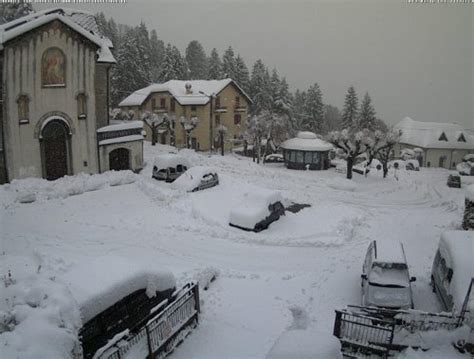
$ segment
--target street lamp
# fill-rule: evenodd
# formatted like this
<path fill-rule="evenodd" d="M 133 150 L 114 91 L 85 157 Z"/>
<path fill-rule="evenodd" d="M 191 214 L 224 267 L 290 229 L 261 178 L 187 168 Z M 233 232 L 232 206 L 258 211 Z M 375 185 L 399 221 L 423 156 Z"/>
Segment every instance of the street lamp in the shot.
<path fill-rule="evenodd" d="M 210 95 L 202 91 L 199 91 L 199 93 L 203 95 L 208 97 L 210 102 L 210 106 L 209 127 L 209 144 L 210 148 L 209 149 L 209 153 L 212 154 L 213 133 L 213 120 L 212 113 L 213 113 L 212 109 L 213 103 L 214 93 L 213 93 Z"/>

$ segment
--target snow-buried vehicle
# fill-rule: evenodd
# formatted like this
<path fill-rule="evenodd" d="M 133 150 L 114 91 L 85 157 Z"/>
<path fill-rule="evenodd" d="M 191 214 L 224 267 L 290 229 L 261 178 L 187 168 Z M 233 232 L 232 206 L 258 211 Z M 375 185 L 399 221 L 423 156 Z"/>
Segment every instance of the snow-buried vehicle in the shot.
<path fill-rule="evenodd" d="M 79 332 L 82 349 L 82 358 L 106 359 L 123 357 L 132 347 L 140 345 L 148 352 L 148 357 L 164 356 L 172 351 L 198 323 L 199 305 L 199 292 L 198 285 L 191 282 L 177 291 L 174 275 L 166 270 L 158 270 L 120 257 L 106 256 L 75 267 L 60 277 L 60 280 L 66 283 L 78 305 L 83 325 Z"/>
<path fill-rule="evenodd" d="M 230 214 L 229 225 L 244 230 L 258 232 L 268 228 L 271 223 L 279 219 L 281 215 L 285 215 L 285 209 L 282 203 L 282 198 L 280 192 L 264 189 L 250 192 L 245 195 L 245 199 L 242 204 L 232 210 Z"/>

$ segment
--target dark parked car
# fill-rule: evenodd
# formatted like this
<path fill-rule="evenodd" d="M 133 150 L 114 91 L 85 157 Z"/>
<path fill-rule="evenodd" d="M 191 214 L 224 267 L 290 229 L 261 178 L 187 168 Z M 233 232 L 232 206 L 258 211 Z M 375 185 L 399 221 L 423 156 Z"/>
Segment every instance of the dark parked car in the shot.
<path fill-rule="evenodd" d="M 279 192 L 271 191 L 262 189 L 261 191 L 249 193 L 246 195 L 246 199 L 242 204 L 231 211 L 230 216 L 229 225 L 238 228 L 245 230 L 259 232 L 268 228 L 270 224 L 279 219 L 283 215 L 285 215 L 285 209 L 282 203 L 282 199 Z"/>
<path fill-rule="evenodd" d="M 449 176 L 448 174 L 447 185 L 448 187 L 457 188 L 461 188 L 461 177 L 458 175 L 454 174 L 450 174 Z"/>
<path fill-rule="evenodd" d="M 153 170 L 152 177 L 158 180 L 163 180 L 167 182 L 173 182 L 181 175 L 190 167 L 190 163 L 187 159 L 175 154 L 164 154 L 156 157 L 154 164 Z"/>

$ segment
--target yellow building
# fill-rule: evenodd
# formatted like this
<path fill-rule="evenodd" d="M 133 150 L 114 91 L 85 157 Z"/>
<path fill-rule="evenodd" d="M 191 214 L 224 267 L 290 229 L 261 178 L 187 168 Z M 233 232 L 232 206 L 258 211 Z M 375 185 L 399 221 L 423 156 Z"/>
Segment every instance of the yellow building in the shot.
<path fill-rule="evenodd" d="M 229 149 L 234 141 L 241 137 L 246 128 L 249 107 L 251 100 L 247 94 L 231 79 L 221 80 L 193 80 L 187 81 L 173 80 L 160 84 L 153 84 L 145 88 L 136 91 L 122 101 L 119 106 L 123 111 L 134 111 L 134 119 L 141 119 L 143 114 L 147 112 L 161 116 L 165 116 L 170 119 L 174 128 L 174 146 L 179 147 L 189 147 L 196 150 L 205 151 L 209 150 L 211 145 L 215 148 L 219 147 L 219 130 L 225 129 L 225 148 Z M 169 144 L 173 142 L 172 133 L 163 126 L 160 126 L 158 142 L 164 144 Z M 146 133 L 146 140 L 152 140 L 152 129 L 145 124 Z M 194 128 L 188 132 L 184 129 L 192 123 Z"/>

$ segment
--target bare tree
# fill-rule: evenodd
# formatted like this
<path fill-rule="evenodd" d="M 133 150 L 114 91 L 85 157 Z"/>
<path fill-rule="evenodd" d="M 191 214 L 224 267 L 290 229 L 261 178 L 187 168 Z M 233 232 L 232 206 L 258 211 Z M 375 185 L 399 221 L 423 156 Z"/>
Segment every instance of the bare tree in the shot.
<path fill-rule="evenodd" d="M 142 120 L 148 128 L 150 128 L 152 140 L 152 146 L 154 146 L 158 141 L 158 131 L 159 127 L 163 125 L 165 123 L 165 119 L 166 115 L 160 115 L 153 113 L 149 111 L 147 111 L 142 114 Z"/>
<path fill-rule="evenodd" d="M 384 134 L 380 144 L 376 153 L 376 158 L 382 163 L 383 171 L 383 177 L 386 178 L 388 171 L 388 162 L 393 156 L 393 149 L 395 145 L 399 142 L 400 134 L 394 131 L 391 131 Z"/>
<path fill-rule="evenodd" d="M 341 131 L 333 131 L 328 134 L 327 140 L 337 148 L 341 150 L 347 162 L 347 169 L 346 173 L 347 179 L 352 179 L 352 170 L 356 157 L 367 151 L 370 147 L 372 140 L 370 137 L 370 131 L 366 130 L 366 129 L 356 132 L 345 129 Z"/>
<path fill-rule="evenodd" d="M 198 117 L 194 116 L 187 118 L 181 115 L 180 120 L 179 120 L 185 131 L 186 135 L 186 146 L 188 149 L 191 148 L 191 135 L 192 131 L 196 128 L 199 123 L 199 121 Z"/>
<path fill-rule="evenodd" d="M 217 130 L 219 138 L 219 143 L 221 150 L 221 155 L 224 156 L 224 151 L 225 137 L 228 131 L 227 127 L 221 124 L 217 127 Z"/>

